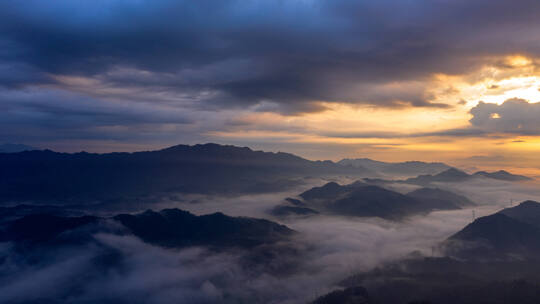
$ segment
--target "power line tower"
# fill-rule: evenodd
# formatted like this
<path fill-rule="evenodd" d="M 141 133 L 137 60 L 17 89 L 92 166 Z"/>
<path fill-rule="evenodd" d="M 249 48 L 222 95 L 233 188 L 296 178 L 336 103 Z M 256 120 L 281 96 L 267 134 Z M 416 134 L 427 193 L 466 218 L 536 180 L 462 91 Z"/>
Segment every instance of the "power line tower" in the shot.
<path fill-rule="evenodd" d="M 476 218 L 475 214 L 475 210 L 473 208 L 472 213 L 472 222 L 474 222 Z"/>

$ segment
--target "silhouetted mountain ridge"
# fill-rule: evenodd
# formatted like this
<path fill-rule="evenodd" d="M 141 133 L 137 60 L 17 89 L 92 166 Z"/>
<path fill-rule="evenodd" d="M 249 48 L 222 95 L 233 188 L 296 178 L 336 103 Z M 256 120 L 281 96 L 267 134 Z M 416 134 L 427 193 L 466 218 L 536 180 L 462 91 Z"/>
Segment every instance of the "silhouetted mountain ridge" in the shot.
<path fill-rule="evenodd" d="M 299 195 L 302 200 L 287 198 L 292 207 L 300 206 L 309 208 L 321 213 L 325 213 L 349 216 L 370 217 L 378 217 L 397 220 L 412 215 L 426 213 L 436 210 L 447 210 L 460 209 L 474 204 L 465 197 L 445 190 L 424 188 L 407 194 L 403 194 L 380 187 L 359 182 L 346 185 L 340 185 L 334 182 L 330 182 L 324 185 L 307 190 Z M 283 206 L 278 206 L 279 208 L 283 209 Z"/>
<path fill-rule="evenodd" d="M 525 201 L 514 207 L 502 209 L 499 213 L 503 214 L 515 219 L 540 228 L 540 203 L 535 201 L 529 200 Z"/>
<path fill-rule="evenodd" d="M 476 259 L 495 259 L 499 258 L 508 259 L 538 259 L 540 252 L 540 203 L 532 201 L 526 201 L 515 207 L 505 209 L 501 211 L 491 215 L 479 218 L 449 238 L 443 245 L 447 254 L 461 258 Z"/>
<path fill-rule="evenodd" d="M 271 209 L 270 213 L 275 216 L 290 216 L 288 215 L 305 216 L 319 214 L 319 212 L 313 209 L 305 207 L 294 206 L 284 205 L 278 205 Z"/>
<path fill-rule="evenodd" d="M 475 176 L 483 176 L 489 178 L 507 181 L 522 181 L 531 180 L 531 178 L 525 176 L 512 174 L 504 170 L 498 170 L 500 171 L 493 172 L 479 171 L 473 174 Z"/>
<path fill-rule="evenodd" d="M 428 184 L 434 182 L 457 182 L 465 180 L 471 177 L 470 175 L 460 170 L 452 168 L 435 175 L 421 175 L 417 177 L 405 180 L 406 183 L 417 184 Z"/>
<path fill-rule="evenodd" d="M 489 303 L 493 304 L 516 303 L 534 304 L 540 302 L 540 284 L 538 283 L 540 264 L 536 263 L 517 261 L 498 261 L 486 262 L 466 261 L 443 257 L 415 257 L 383 264 L 372 270 L 349 277 L 339 284 L 346 288 L 341 291 L 336 291 L 318 299 L 339 299 L 339 302 L 314 302 L 318 303 L 365 303 L 355 301 L 353 289 L 363 290 L 364 297 L 369 296 L 371 303 L 390 304 L 466 304 Z"/>
<path fill-rule="evenodd" d="M 339 161 L 338 164 L 345 166 L 358 167 L 367 169 L 379 173 L 390 175 L 414 176 L 424 174 L 436 174 L 451 168 L 451 167 L 443 163 L 437 162 L 432 162 L 430 163 L 418 161 L 412 161 L 392 163 L 378 161 L 366 158 L 360 158 L 358 159 L 344 159 Z"/>
<path fill-rule="evenodd" d="M 267 220 L 244 217 L 232 217 L 219 213 L 197 216 L 189 212 L 178 209 L 165 209 L 159 212 L 149 211 L 137 214 L 120 214 L 110 218 L 102 218 L 94 216 L 67 217 L 45 214 L 36 214 L 28 215 L 10 222 L 1 230 L 0 241 L 29 242 L 45 242 L 52 241 L 59 235 L 88 225 L 106 221 L 111 219 L 120 223 L 131 233 L 146 242 L 152 244 L 167 247 L 209 246 L 218 248 L 237 247 L 249 248 L 264 244 L 270 244 L 284 240 L 293 235 L 294 231 L 285 226 Z"/>
<path fill-rule="evenodd" d="M 482 177 L 499 180 L 506 181 L 522 181 L 531 180 L 531 178 L 525 176 L 519 175 L 515 175 L 503 170 L 491 173 L 483 171 L 480 171 L 473 174 L 468 174 L 460 170 L 452 168 L 435 175 L 422 175 L 412 178 L 407 179 L 403 181 L 396 181 L 405 183 L 423 185 L 427 185 L 434 182 L 461 182 L 469 180 L 476 177 Z"/>
<path fill-rule="evenodd" d="M 256 151 L 246 148 L 213 144 L 191 146 L 180 145 L 156 151 L 125 153 L 114 153 L 98 154 L 82 152 L 70 154 L 50 151 L 27 151 L 18 153 L 0 154 L 0 201 L 50 201 L 75 202 L 133 198 L 174 192 L 191 193 L 244 193 L 267 192 L 287 189 L 300 183 L 302 178 L 312 176 L 327 176 L 349 174 L 355 175 L 362 174 L 363 169 L 343 167 L 329 161 L 310 161 L 291 154 Z"/>
<path fill-rule="evenodd" d="M 407 192 L 407 196 L 414 198 L 435 209 L 444 210 L 451 210 L 460 209 L 466 207 L 474 206 L 476 204 L 470 200 L 466 197 L 455 193 L 437 188 L 421 188 L 408 193 Z"/>
<path fill-rule="evenodd" d="M 123 214 L 115 216 L 114 219 L 120 222 L 134 234 L 146 242 L 157 245 L 169 247 L 204 246 L 229 247 L 235 246 L 242 247 L 252 247 L 267 243 L 273 243 L 292 235 L 294 230 L 267 220 L 244 217 L 229 217 L 220 212 L 206 215 L 196 216 L 186 211 L 175 209 L 166 209 L 159 212 L 149 211 L 135 215 Z"/>
<path fill-rule="evenodd" d="M 345 288 L 318 298 L 314 303 L 368 303 L 391 304 L 417 304 L 438 303 L 442 304 L 511 303 L 525 303 L 534 304 L 540 301 L 540 233 L 540 203 L 533 201 L 525 201 L 517 206 L 505 209 L 492 215 L 479 218 L 446 240 L 443 245 L 445 257 L 425 257 L 418 251 L 405 258 L 380 265 L 369 271 L 356 274 L 345 279 L 339 285 Z M 368 298 L 373 302 L 365 302 Z"/>

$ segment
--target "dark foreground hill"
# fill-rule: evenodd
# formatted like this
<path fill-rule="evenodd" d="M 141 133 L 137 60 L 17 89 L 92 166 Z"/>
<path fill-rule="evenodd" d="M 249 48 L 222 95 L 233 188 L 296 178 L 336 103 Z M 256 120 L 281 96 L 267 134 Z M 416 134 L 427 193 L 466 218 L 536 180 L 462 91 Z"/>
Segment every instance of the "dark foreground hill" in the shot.
<path fill-rule="evenodd" d="M 512 218 L 539 228 L 540 228 L 540 203 L 533 201 L 529 200 L 525 201 L 514 207 L 502 209 L 499 213 L 503 214 Z"/>
<path fill-rule="evenodd" d="M 461 258 L 477 260 L 498 259 L 538 260 L 540 256 L 540 203 L 532 201 L 526 201 L 515 207 L 505 209 L 495 214 L 479 218 L 449 238 L 444 244 L 445 250 L 448 255 L 455 256 Z"/>
<path fill-rule="evenodd" d="M 264 244 L 270 244 L 287 239 L 295 232 L 285 226 L 267 220 L 243 217 L 231 217 L 220 213 L 198 216 L 179 209 L 165 209 L 159 212 L 149 211 L 138 214 L 120 214 L 110 218 L 102 218 L 94 216 L 66 217 L 48 214 L 36 214 L 28 215 L 4 224 L 0 233 L 0 242 L 29 242 L 35 244 L 57 243 L 60 239 L 69 243 L 74 240 L 66 238 L 71 232 L 92 226 L 88 231 L 97 232 L 106 228 L 106 221 L 116 221 L 125 227 L 129 233 L 150 244 L 162 246 L 179 248 L 193 246 L 206 246 L 218 248 L 238 247 L 247 248 L 258 246 Z M 81 238 L 81 234 L 77 234 L 77 238 Z"/>
<path fill-rule="evenodd" d="M 493 304 L 522 303 L 532 304 L 540 302 L 540 264 L 520 261 L 507 261 L 475 262 L 458 260 L 445 257 L 433 258 L 416 257 L 382 265 L 372 270 L 352 276 L 341 282 L 342 290 L 338 290 L 321 297 L 314 302 L 318 304 L 348 303 L 407 304 L 469 304 L 488 303 Z"/>
<path fill-rule="evenodd" d="M 292 235 L 293 231 L 285 226 L 267 220 L 242 217 L 232 217 L 219 213 L 197 216 L 185 211 L 177 209 L 166 209 L 159 212 L 147 211 L 137 215 L 121 214 L 113 218 L 128 228 L 132 233 L 146 242 L 157 245 L 168 247 L 204 246 L 227 247 L 252 247 L 263 244 L 273 243 L 283 240 Z"/>
<path fill-rule="evenodd" d="M 479 218 L 446 240 L 443 244 L 442 257 L 424 257 L 417 252 L 404 259 L 383 264 L 369 271 L 350 276 L 338 284 L 344 288 L 318 298 L 314 303 L 321 304 L 341 303 L 416 304 L 466 304 L 489 303 L 497 304 L 514 303 L 540 303 L 540 202 L 526 201 L 515 207 L 505 209 L 492 215 Z"/>
<path fill-rule="evenodd" d="M 82 152 L 72 154 L 49 151 L 28 151 L 17 153 L 0 153 L 0 201 L 54 201 L 79 203 L 143 197 L 173 193 L 242 193 L 265 192 L 281 190 L 297 185 L 302 178 L 313 176 L 327 176 L 347 174 L 362 175 L 363 168 L 347 168 L 328 161 L 310 161 L 288 153 L 270 153 L 232 146 L 225 146 L 213 144 L 191 146 L 180 145 L 161 150 L 145 152 L 95 154 Z"/>
<path fill-rule="evenodd" d="M 315 187 L 300 194 L 298 199 L 288 199 L 289 204 L 281 205 L 274 209 L 274 215 L 288 206 L 290 213 L 302 214 L 321 213 L 365 217 L 378 217 L 395 220 L 417 214 L 428 213 L 435 210 L 452 210 L 459 209 L 475 204 L 465 197 L 445 190 L 433 188 L 422 188 L 407 194 L 403 194 L 380 187 L 359 182 L 346 185 L 340 185 L 334 182 L 330 182 L 320 187 Z M 292 212 L 296 209 L 300 212 Z"/>
<path fill-rule="evenodd" d="M 173 288 L 176 292 L 163 298 L 163 302 L 196 303 L 251 303 L 268 302 L 268 294 L 263 302 L 259 292 L 243 288 L 258 278 L 286 276 L 296 272 L 302 265 L 308 248 L 296 241 L 297 233 L 287 227 L 267 220 L 243 217 L 232 217 L 219 213 L 198 216 L 178 209 L 168 209 L 157 212 L 149 211 L 137 214 L 122 214 L 112 217 L 54 215 L 56 210 L 42 210 L 51 214 L 36 214 L 26 215 L 14 220 L 4 220 L 0 224 L 0 303 L 152 303 Z M 228 291 L 223 294 L 207 293 L 218 289 Z"/>

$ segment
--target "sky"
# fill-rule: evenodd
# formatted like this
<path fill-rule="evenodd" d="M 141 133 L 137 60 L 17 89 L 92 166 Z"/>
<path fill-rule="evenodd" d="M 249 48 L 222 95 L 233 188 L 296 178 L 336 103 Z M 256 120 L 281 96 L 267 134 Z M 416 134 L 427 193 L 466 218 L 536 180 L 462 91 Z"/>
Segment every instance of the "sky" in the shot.
<path fill-rule="evenodd" d="M 137 0 L 25 1 L 5 0 L 0 2 L 0 142 L 20 143 L 67 152 L 82 151 L 99 152 L 149 150 L 175 145 L 212 142 L 244 146 L 271 151 L 286 151 L 311 159 L 338 159 L 346 157 L 367 157 L 388 161 L 418 160 L 441 161 L 471 169 L 511 168 L 517 171 L 540 175 L 540 98 L 540 2 L 536 0 L 379 0 L 375 1 L 341 0 Z"/>

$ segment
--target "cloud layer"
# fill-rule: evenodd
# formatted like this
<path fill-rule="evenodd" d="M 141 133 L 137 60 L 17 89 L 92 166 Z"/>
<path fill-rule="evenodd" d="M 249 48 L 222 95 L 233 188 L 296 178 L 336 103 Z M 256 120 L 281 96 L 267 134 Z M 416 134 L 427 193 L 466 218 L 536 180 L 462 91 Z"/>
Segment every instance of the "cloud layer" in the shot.
<path fill-rule="evenodd" d="M 245 255 L 256 254 L 256 250 L 246 252 L 233 250 L 217 252 L 200 248 L 173 250 L 150 245 L 133 236 L 116 233 L 121 228 L 111 222 L 99 227 L 81 228 L 82 231 L 74 231 L 72 237 L 79 240 L 90 232 L 94 236 L 90 242 L 77 242 L 73 245 L 42 247 L 38 250 L 25 250 L 6 243 L 0 244 L 0 302 L 42 302 L 48 299 L 72 303 L 98 302 L 103 303 L 166 303 L 175 302 L 202 303 L 231 303 L 246 302 L 291 304 L 304 303 L 332 290 L 338 282 L 355 273 L 368 270 L 382 263 L 399 259 L 416 250 L 430 256 L 432 247 L 471 222 L 471 209 L 434 212 L 428 215 L 415 217 L 403 222 L 393 222 L 372 218 L 354 218 L 327 216 L 317 216 L 312 218 L 286 219 L 284 223 L 299 232 L 291 245 L 294 250 L 270 250 L 263 248 L 263 257 L 276 256 L 273 262 L 262 266 L 255 260 L 246 267 Z M 457 193 L 463 193 L 480 205 L 475 207 L 476 217 L 488 215 L 508 206 L 512 197 L 515 202 L 540 198 L 538 186 L 486 180 L 463 183 L 438 184 L 442 188 L 450 187 Z M 266 211 L 277 204 L 286 196 L 297 194 L 296 190 L 292 192 L 238 197 L 202 197 L 196 202 L 165 202 L 159 205 L 138 206 L 134 208 L 181 207 L 199 213 L 223 211 L 231 215 L 247 215 L 273 218 Z M 276 265 L 287 266 L 286 270 L 272 271 Z"/>
<path fill-rule="evenodd" d="M 483 57 L 513 52 L 538 52 L 538 45 L 529 39 L 533 33 L 525 29 L 538 24 L 536 16 L 540 6 L 536 1 L 524 0 L 509 3 L 505 1 L 426 1 L 405 2 L 392 0 L 371 2 L 313 0 L 309 1 L 254 1 L 247 3 L 240 1 L 167 1 L 110 2 L 104 1 L 77 3 L 60 0 L 45 5 L 36 0 L 22 4 L 13 1 L 3 2 L 0 39 L 5 49 L 0 58 L 6 72 L 18 68 L 20 75 L 3 84 L 12 86 L 47 80 L 49 75 L 99 76 L 118 86 L 158 88 L 190 95 L 219 106 L 243 106 L 269 101 L 298 110 L 307 110 L 305 103 L 323 100 L 366 103 L 389 106 L 403 105 L 432 106 L 422 87 L 407 85 L 406 81 L 427 77 L 434 73 L 462 73 L 489 60 Z M 109 73 L 126 66 L 141 73 Z M 498 43 L 503 36 L 508 43 Z M 203 91 L 210 96 L 199 96 Z"/>
<path fill-rule="evenodd" d="M 522 99 L 510 99 L 500 105 L 496 104 L 489 104 L 481 102 L 470 111 L 473 117 L 470 121 L 473 126 L 488 133 L 494 133 L 498 132 L 505 133 L 510 133 L 522 135 L 540 135 L 540 107 L 540 103 L 530 103 Z"/>
<path fill-rule="evenodd" d="M 324 111 L 329 104 L 342 103 L 388 109 L 419 108 L 429 110 L 452 108 L 459 100 L 439 98 L 456 88 L 448 87 L 442 96 L 434 94 L 431 81 L 434 75 L 464 75 L 487 65 L 509 68 L 500 56 L 518 53 L 534 58 L 540 54 L 536 33 L 540 4 L 534 0 L 505 1 L 501 0 L 447 1 L 353 1 L 349 0 L 239 1 L 235 0 L 171 1 L 92 1 L 76 2 L 61 0 L 44 3 L 33 0 L 22 3 L 9 0 L 0 3 L 0 106 L 4 111 L 0 115 L 3 141 L 44 142 L 67 140 L 154 143 L 198 142 L 207 140 L 212 132 L 225 129 L 236 111 L 255 113 L 272 112 L 287 116 Z M 331 132 L 349 132 L 344 130 L 327 130 Z"/>

